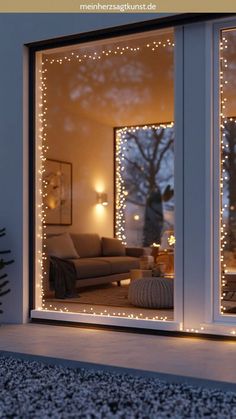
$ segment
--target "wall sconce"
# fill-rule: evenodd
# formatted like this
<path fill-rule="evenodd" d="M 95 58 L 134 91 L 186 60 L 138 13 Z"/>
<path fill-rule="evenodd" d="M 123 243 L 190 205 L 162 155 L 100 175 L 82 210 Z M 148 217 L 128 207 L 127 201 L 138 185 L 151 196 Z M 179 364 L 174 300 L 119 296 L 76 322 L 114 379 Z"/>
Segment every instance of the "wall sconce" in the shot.
<path fill-rule="evenodd" d="M 108 197 L 107 193 L 97 193 L 97 204 L 104 205 L 102 206 L 107 206 L 108 204 Z"/>

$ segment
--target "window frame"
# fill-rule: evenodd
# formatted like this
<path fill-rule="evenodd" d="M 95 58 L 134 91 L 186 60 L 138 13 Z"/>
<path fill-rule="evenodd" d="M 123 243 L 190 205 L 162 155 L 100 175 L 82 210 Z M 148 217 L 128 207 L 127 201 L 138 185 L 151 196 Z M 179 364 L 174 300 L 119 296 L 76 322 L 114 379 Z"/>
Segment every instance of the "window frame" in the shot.
<path fill-rule="evenodd" d="M 219 146 L 220 142 L 219 119 L 219 48 L 220 30 L 236 26 L 236 18 L 232 19 L 232 14 L 191 14 L 187 14 L 123 26 L 50 40 L 28 44 L 29 56 L 29 193 L 29 265 L 30 287 L 30 306 L 32 319 L 49 320 L 90 325 L 94 324 L 105 327 L 122 327 L 139 331 L 143 330 L 152 331 L 183 331 L 184 311 L 184 200 L 183 192 L 184 172 L 183 168 L 184 144 L 183 83 L 184 77 L 183 70 L 184 64 L 184 24 L 202 21 L 206 22 L 206 87 L 205 96 L 207 113 L 206 138 L 210 140 L 206 142 L 206 221 L 205 252 L 206 256 L 205 271 L 205 316 L 204 333 L 215 334 L 227 334 L 235 332 L 232 328 L 236 322 L 236 316 L 219 313 L 220 286 L 219 255 L 219 233 L 220 229 L 219 208 Z M 175 231 L 178 242 L 175 251 L 175 268 L 177 275 L 175 280 L 174 295 L 175 302 L 174 313 L 174 322 L 155 322 L 132 319 L 108 318 L 101 316 L 95 316 L 83 315 L 83 318 L 74 313 L 51 313 L 34 309 L 35 305 L 34 291 L 36 286 L 35 279 L 35 200 L 35 107 L 35 66 L 36 52 L 61 46 L 88 42 L 151 31 L 170 26 L 175 28 L 175 33 L 175 135 L 177 139 L 175 150 L 175 182 L 175 189 L 177 197 L 175 224 Z"/>
<path fill-rule="evenodd" d="M 220 144 L 221 139 L 220 124 L 220 91 L 219 86 L 220 66 L 219 47 L 221 31 L 225 29 L 236 28 L 236 19 L 225 19 L 213 25 L 213 70 L 213 131 L 214 141 L 212 145 L 212 174 L 213 184 L 212 201 L 211 205 L 213 212 L 213 222 L 214 230 L 212 236 L 212 257 L 213 261 L 212 266 L 212 277 L 213 299 L 212 303 L 213 309 L 212 321 L 215 323 L 229 325 L 236 324 L 236 315 L 232 315 L 222 314 L 220 311 L 221 287 L 220 255 L 220 230 L 221 226 L 220 217 L 220 178 L 221 174 L 220 169 L 221 164 L 220 161 L 221 157 Z"/>
<path fill-rule="evenodd" d="M 140 329 L 145 328 L 148 330 L 182 330 L 183 312 L 183 245 L 183 235 L 182 231 L 183 217 L 183 170 L 182 166 L 183 154 L 183 69 L 183 30 L 182 26 L 174 27 L 175 33 L 175 55 L 174 59 L 175 63 L 175 113 L 175 128 L 178 133 L 178 141 L 176 141 L 175 154 L 175 178 L 179 180 L 175 184 L 175 190 L 177 198 L 177 207 L 175 213 L 175 218 L 179 219 L 176 235 L 179 244 L 176 248 L 175 255 L 175 269 L 177 276 L 175 280 L 174 293 L 174 321 L 154 321 L 116 318 L 97 316 L 96 320 L 94 316 L 75 313 L 62 313 L 56 312 L 50 313 L 46 311 L 35 309 L 35 290 L 36 286 L 35 269 L 35 195 L 36 191 L 35 156 L 35 141 L 36 129 L 35 124 L 36 106 L 35 102 L 36 96 L 36 53 L 43 50 L 78 43 L 92 42 L 98 38 L 103 39 L 115 38 L 126 35 L 144 33 L 159 29 L 163 27 L 163 21 L 159 19 L 153 25 L 153 21 L 145 22 L 112 29 L 105 31 L 94 32 L 76 37 L 66 37 L 58 40 L 46 41 L 39 43 L 28 45 L 30 49 L 29 78 L 29 107 L 30 121 L 29 132 L 30 144 L 29 148 L 30 158 L 30 164 L 29 187 L 30 195 L 29 199 L 30 205 L 30 232 L 29 236 L 30 250 L 30 302 L 31 318 L 39 319 L 63 321 L 107 325 L 121 326 Z M 164 27 L 172 27 L 169 23 L 168 19 Z M 179 121 L 178 125 L 176 122 L 177 117 Z M 176 96 L 178 96 L 178 107 Z"/>

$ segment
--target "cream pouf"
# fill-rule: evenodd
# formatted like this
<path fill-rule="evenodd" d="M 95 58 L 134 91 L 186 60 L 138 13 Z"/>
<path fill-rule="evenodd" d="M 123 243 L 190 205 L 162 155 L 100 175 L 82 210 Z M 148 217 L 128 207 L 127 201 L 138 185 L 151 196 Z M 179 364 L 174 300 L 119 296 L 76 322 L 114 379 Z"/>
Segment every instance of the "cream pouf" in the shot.
<path fill-rule="evenodd" d="M 132 305 L 145 308 L 160 309 L 169 308 L 173 308 L 173 279 L 169 278 L 164 278 L 154 277 L 146 278 L 139 279 L 132 281 L 129 287 L 128 300 Z"/>

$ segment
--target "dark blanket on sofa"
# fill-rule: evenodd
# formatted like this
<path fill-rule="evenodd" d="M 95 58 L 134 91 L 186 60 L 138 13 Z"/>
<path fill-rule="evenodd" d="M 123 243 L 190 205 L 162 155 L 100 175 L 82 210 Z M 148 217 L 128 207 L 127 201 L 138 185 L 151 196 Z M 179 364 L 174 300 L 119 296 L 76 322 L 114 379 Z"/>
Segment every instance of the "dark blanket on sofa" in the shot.
<path fill-rule="evenodd" d="M 78 297 L 78 294 L 76 292 L 76 272 L 74 264 L 70 261 L 50 256 L 50 270 L 49 274 L 50 288 L 55 291 L 55 298 L 62 299 L 67 298 Z"/>

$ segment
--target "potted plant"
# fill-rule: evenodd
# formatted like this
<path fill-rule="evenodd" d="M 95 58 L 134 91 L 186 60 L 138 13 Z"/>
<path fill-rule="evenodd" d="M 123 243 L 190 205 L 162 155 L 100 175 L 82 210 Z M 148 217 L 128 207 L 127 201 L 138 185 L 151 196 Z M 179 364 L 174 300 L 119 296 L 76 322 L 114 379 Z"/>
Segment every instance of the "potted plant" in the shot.
<path fill-rule="evenodd" d="M 1 274 L 0 275 L 0 297 L 4 296 L 5 295 L 10 292 L 10 288 L 8 287 L 9 281 L 6 279 L 8 275 L 5 273 Z M 2 250 L 4 251 L 0 251 L 0 270 L 4 269 L 6 265 L 12 264 L 15 261 L 13 260 L 5 260 L 3 255 L 11 253 L 11 251 L 9 250 Z M 4 228 L 2 229 L 0 229 L 0 237 L 1 237 L 5 236 L 6 232 L 6 229 Z M 3 312 L 0 307 L 0 313 L 1 315 Z M 2 302 L 0 302 L 0 306 L 2 305 Z"/>

